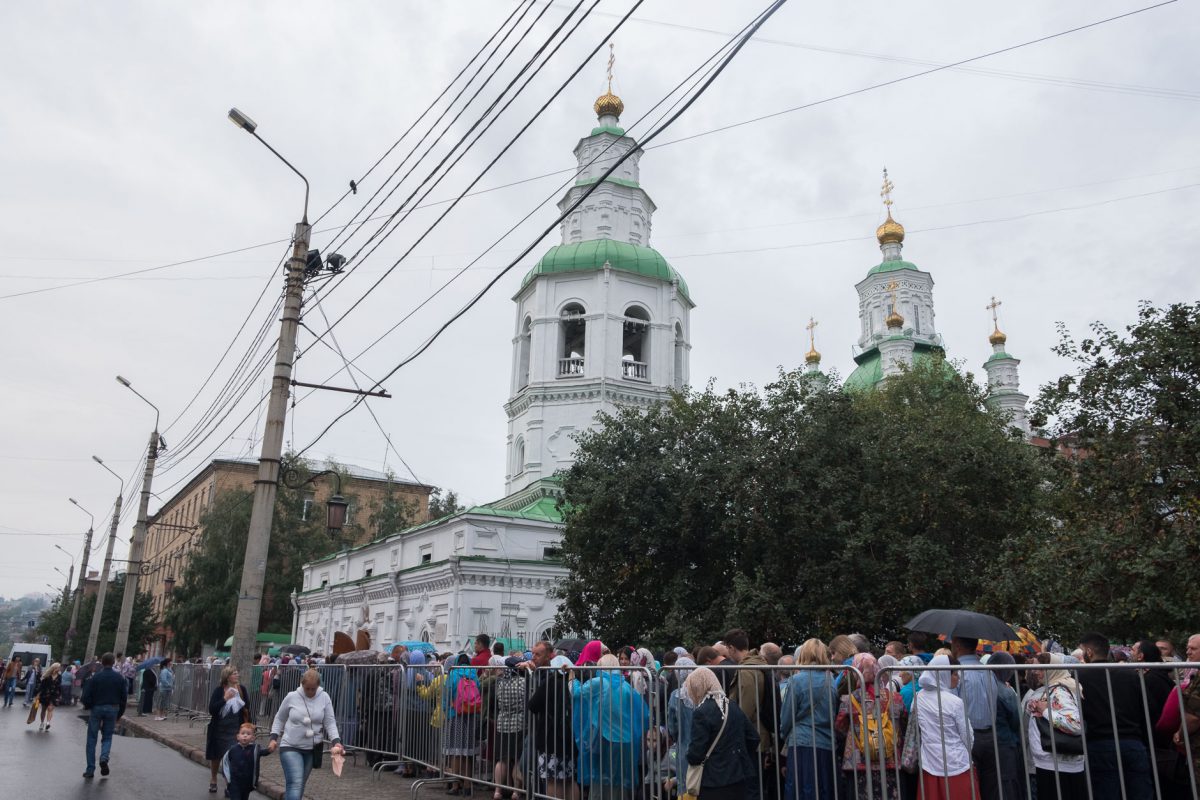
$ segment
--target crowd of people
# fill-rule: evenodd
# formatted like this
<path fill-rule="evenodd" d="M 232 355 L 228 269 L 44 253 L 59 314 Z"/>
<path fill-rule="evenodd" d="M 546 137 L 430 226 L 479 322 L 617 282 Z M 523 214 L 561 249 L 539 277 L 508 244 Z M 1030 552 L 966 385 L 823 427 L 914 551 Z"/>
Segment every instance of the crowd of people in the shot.
<path fill-rule="evenodd" d="M 701 796 L 708 800 L 831 800 L 837 796 L 1003 800 L 1193 797 L 1200 778 L 1200 684 L 1165 639 L 1114 647 L 1102 634 L 1085 635 L 1071 653 L 1055 645 L 983 653 L 978 640 L 962 637 L 941 640 L 918 631 L 878 648 L 859 633 L 806 641 L 790 652 L 771 642 L 752 645 L 744 631 L 730 630 L 715 644 L 659 651 L 630 646 L 611 649 L 601 642 L 538 642 L 529 651 L 504 654 L 503 646 L 480 634 L 471 653 L 440 653 L 399 646 L 373 660 L 371 669 L 343 671 L 332 657 L 261 659 L 247 687 L 234 666 L 220 666 L 220 680 L 210 694 L 207 751 L 213 793 L 223 772 L 230 797 L 246 797 L 257 780 L 259 758 L 278 752 L 290 798 L 299 798 L 326 745 L 340 759 L 346 743 L 390 762 L 403 777 L 443 777 L 449 796 L 491 792 L 493 800 L 516 800 L 528 790 L 559 800 L 632 800 Z M 83 673 L 82 702 L 90 711 L 87 777 L 92 777 L 97 734 L 102 735 L 101 772 L 107 775 L 112 725 L 135 694 L 123 662 L 106 654 L 98 672 L 54 664 L 40 674 L 26 667 L 49 728 L 55 706 L 72 701 L 76 675 Z M 170 708 L 175 675 L 169 659 L 141 673 L 141 710 Z M 22 667 L 5 664 L 6 706 Z M 1184 662 L 1200 662 L 1199 633 L 1188 640 Z M 252 733 L 270 718 L 270 744 L 259 748 Z"/>

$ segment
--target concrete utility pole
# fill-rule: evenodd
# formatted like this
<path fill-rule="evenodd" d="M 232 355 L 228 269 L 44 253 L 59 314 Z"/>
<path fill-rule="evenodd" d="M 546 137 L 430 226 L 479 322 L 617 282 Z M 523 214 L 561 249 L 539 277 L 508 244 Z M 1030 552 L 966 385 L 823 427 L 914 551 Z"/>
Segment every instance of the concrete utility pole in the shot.
<path fill-rule="evenodd" d="M 306 177 L 256 133 L 256 123 L 234 107 L 228 115 L 232 122 L 253 136 L 302 179 L 305 185 L 304 209 L 301 221 L 294 227 L 293 252 L 287 266 L 284 304 L 273 379 L 260 455 L 259 469 L 255 483 L 251 515 L 234 626 L 230 661 L 242 674 L 250 674 L 256 647 L 275 502 L 278 485 L 287 406 L 300 319 L 311 229 L 307 219 L 309 183 Z"/>
<path fill-rule="evenodd" d="M 144 543 L 147 531 L 148 505 L 150 500 L 152 479 L 159 447 L 159 436 L 156 416 L 156 426 L 150 437 L 148 454 L 143 477 L 138 516 L 130 546 L 130 553 L 122 603 L 114 645 L 114 653 L 119 652 L 131 655 L 127 650 L 132 614 L 138 588 Z"/>
<path fill-rule="evenodd" d="M 94 518 L 92 514 L 81 506 L 76 500 L 70 497 L 70 501 L 90 517 L 89 529 L 85 539 L 85 545 L 82 557 L 78 584 L 73 602 L 71 615 L 66 636 L 66 644 L 63 655 L 62 663 L 68 663 L 71 645 L 76 635 L 76 627 L 78 619 L 78 614 L 85 584 L 94 529 Z"/>
<path fill-rule="evenodd" d="M 122 482 L 122 490 L 117 497 L 110 527 L 108 544 L 100 578 L 96 599 L 96 603 L 92 619 L 85 655 L 85 663 L 91 663 L 96 655 L 97 640 L 105 601 L 113 553 L 116 540 L 122 503 L 123 487 Z M 103 466 L 103 462 L 96 459 Z"/>

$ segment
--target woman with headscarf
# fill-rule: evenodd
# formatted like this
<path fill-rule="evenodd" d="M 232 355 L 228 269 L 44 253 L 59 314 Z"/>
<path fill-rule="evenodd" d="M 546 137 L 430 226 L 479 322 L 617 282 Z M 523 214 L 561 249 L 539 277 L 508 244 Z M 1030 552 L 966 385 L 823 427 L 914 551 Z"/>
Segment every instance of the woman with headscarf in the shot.
<path fill-rule="evenodd" d="M 1059 753 L 1056 746 L 1044 749 L 1037 719 L 1042 717 L 1049 722 L 1052 729 L 1068 736 L 1082 736 L 1083 726 L 1080 705 L 1080 690 L 1075 680 L 1065 668 L 1047 668 L 1041 672 L 1042 687 L 1032 693 L 1026 703 L 1028 744 L 1034 767 L 1038 797 L 1055 797 L 1064 800 L 1081 800 L 1088 797 L 1087 779 L 1085 773 L 1085 756 Z M 1037 658 L 1038 663 L 1053 667 L 1065 664 L 1063 656 L 1056 653 L 1039 653 Z"/>
<path fill-rule="evenodd" d="M 585 645 L 575 663 L 578 667 L 590 662 L 592 664 L 597 664 L 603 654 L 603 643 L 599 640 L 592 640 Z"/>
<path fill-rule="evenodd" d="M 705 666 L 689 673 L 683 688 L 695 707 L 686 758 L 688 766 L 703 766 L 701 793 L 705 800 L 744 800 L 749 782 L 757 777 L 757 750 L 760 739 L 757 731 L 737 704 L 730 702 L 714 672 Z"/>
<path fill-rule="evenodd" d="M 785 800 L 827 800 L 833 796 L 834 776 L 834 711 L 836 699 L 833 677 L 829 671 L 813 668 L 830 664 L 828 648 L 818 639 L 812 638 L 804 642 L 796 652 L 797 670 L 789 679 L 784 702 L 780 712 L 780 739 L 787 747 L 787 769 L 784 792 Z"/>
<path fill-rule="evenodd" d="M 459 775 L 470 775 L 472 762 L 478 751 L 481 698 L 478 675 L 475 669 L 471 668 L 471 657 L 461 652 L 449 670 L 442 695 L 441 710 L 444 718 L 447 722 L 443 753 L 450 759 L 449 772 Z M 461 780 L 451 784 L 448 794 L 470 796 L 472 789 Z"/>
<path fill-rule="evenodd" d="M 919 683 L 921 690 L 914 699 L 913 712 L 920 743 L 921 793 L 922 800 L 975 800 L 980 796 L 978 784 L 971 768 L 971 751 L 974 741 L 973 731 L 966 715 L 964 703 L 953 690 L 957 677 L 947 668 L 952 665 L 948 656 L 939 655 L 930 660 L 929 669 L 920 672 Z"/>
<path fill-rule="evenodd" d="M 848 672 L 845 680 L 847 691 L 841 698 L 834 728 L 847 734 L 841 763 L 843 772 L 852 776 L 857 786 L 857 796 L 868 796 L 868 784 L 871 788 L 870 797 L 898 796 L 896 764 L 902 744 L 901 739 L 902 724 L 906 715 L 903 701 L 899 693 L 888 688 L 876 690 L 877 660 L 869 653 L 859 653 L 852 658 L 852 665 L 857 672 Z M 884 776 L 879 773 L 881 759 L 886 769 Z M 859 686 L 859 673 L 863 679 Z"/>
<path fill-rule="evenodd" d="M 504 672 L 495 679 L 492 688 L 496 712 L 492 749 L 493 755 L 493 780 L 496 785 L 492 800 L 501 800 L 504 786 L 511 788 L 513 800 L 518 800 L 523 791 L 523 775 L 520 767 L 524 740 L 526 712 L 526 681 L 517 667 L 523 660 L 515 655 L 504 660 Z"/>
<path fill-rule="evenodd" d="M 649 723 L 649 709 L 640 694 L 622 678 L 618 659 L 610 654 L 601 657 L 594 676 L 582 685 L 573 702 L 573 731 L 578 751 L 577 775 L 580 785 L 587 790 L 589 800 L 612 800 L 631 797 L 641 778 L 641 754 L 644 735 Z"/>
<path fill-rule="evenodd" d="M 672 773 L 677 781 L 682 779 L 687 767 L 686 754 L 690 740 L 692 719 L 695 707 L 683 686 L 687 678 L 696 665 L 691 656 L 681 656 L 676 660 L 675 669 L 672 674 L 676 677 L 679 687 L 670 694 L 667 704 L 666 727 L 669 739 L 668 756 L 673 763 Z"/>
<path fill-rule="evenodd" d="M 649 695 L 653 682 L 653 676 L 656 666 L 655 658 L 649 649 L 643 647 L 633 651 L 630 656 L 630 666 L 634 669 L 630 670 L 630 682 L 634 689 L 647 702 L 651 701 Z"/>

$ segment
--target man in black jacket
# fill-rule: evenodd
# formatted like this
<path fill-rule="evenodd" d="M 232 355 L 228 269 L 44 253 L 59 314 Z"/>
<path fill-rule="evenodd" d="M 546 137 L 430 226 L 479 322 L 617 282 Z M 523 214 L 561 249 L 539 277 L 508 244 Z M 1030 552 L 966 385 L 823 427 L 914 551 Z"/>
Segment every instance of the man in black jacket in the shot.
<path fill-rule="evenodd" d="M 1089 773 L 1092 781 L 1092 795 L 1097 800 L 1149 800 L 1155 794 L 1148 746 L 1150 739 L 1146 726 L 1146 712 L 1138 671 L 1130 669 L 1092 670 L 1078 670 L 1077 680 L 1082 692 L 1082 712 Z M 1081 639 L 1085 664 L 1110 663 L 1110 647 L 1108 638 L 1099 633 L 1089 633 Z"/>
<path fill-rule="evenodd" d="M 100 773 L 106 777 L 109 773 L 109 759 L 115 722 L 125 713 L 128 693 L 127 681 L 113 669 L 114 657 L 111 653 L 105 653 L 101 658 L 102 669 L 91 677 L 84 685 L 82 696 L 82 706 L 90 711 L 86 747 L 86 769 L 82 776 L 86 779 L 93 778 L 95 770 L 95 751 L 98 730 L 102 735 L 100 761 Z"/>

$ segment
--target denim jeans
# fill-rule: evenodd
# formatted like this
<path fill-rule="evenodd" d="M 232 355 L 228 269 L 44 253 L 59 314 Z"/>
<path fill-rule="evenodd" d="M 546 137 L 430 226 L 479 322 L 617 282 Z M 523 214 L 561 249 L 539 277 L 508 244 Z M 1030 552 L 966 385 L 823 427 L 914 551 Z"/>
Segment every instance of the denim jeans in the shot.
<path fill-rule="evenodd" d="M 102 734 L 100 759 L 102 763 L 109 760 L 114 729 L 119 709 L 118 705 L 95 705 L 91 710 L 89 717 L 86 744 L 86 771 L 92 774 L 95 770 L 95 750 L 98 731 Z"/>
<path fill-rule="evenodd" d="M 26 699 L 25 704 L 27 705 L 32 704 L 33 698 L 36 693 L 38 681 L 35 680 L 32 672 L 30 672 L 27 679 L 26 694 Z"/>
<path fill-rule="evenodd" d="M 4 705 L 7 706 L 12 706 L 15 696 L 17 682 L 15 677 L 8 679 L 5 683 L 4 692 L 5 690 Z"/>
<path fill-rule="evenodd" d="M 171 702 L 173 691 L 173 687 L 171 688 L 161 689 L 158 696 L 159 708 L 160 713 L 165 716 L 171 712 Z"/>
<path fill-rule="evenodd" d="M 1094 742 L 1089 740 L 1086 744 L 1088 750 L 1087 757 L 1092 786 L 1094 800 L 1150 800 L 1154 793 L 1149 753 L 1144 743 L 1131 739 L 1120 739 L 1119 744 L 1111 739 L 1102 739 Z M 1122 792 L 1122 773 L 1124 778 L 1124 796 Z M 1118 752 L 1121 760 L 1118 766 Z"/>
<path fill-rule="evenodd" d="M 312 768 L 312 750 L 282 749 L 279 752 L 280 762 L 285 780 L 285 800 L 302 800 L 305 785 Z"/>

